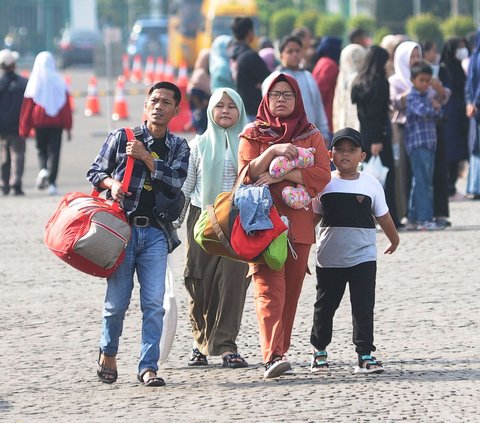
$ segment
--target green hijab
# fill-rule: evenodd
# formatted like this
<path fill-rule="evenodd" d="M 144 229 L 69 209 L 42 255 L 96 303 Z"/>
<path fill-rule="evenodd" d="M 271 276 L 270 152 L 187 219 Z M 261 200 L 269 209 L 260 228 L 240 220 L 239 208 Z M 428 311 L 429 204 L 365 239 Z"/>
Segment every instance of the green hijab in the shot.
<path fill-rule="evenodd" d="M 213 204 L 216 197 L 222 190 L 224 166 L 225 145 L 226 145 L 234 168 L 238 173 L 238 161 L 239 135 L 244 127 L 249 121 L 246 115 L 244 104 L 239 94 L 234 89 L 223 87 L 214 91 L 210 98 L 207 110 L 208 125 L 206 131 L 202 134 L 197 136 L 197 142 L 199 154 L 202 177 L 202 185 L 200 191 L 203 211 L 208 204 Z M 234 102 L 239 112 L 239 117 L 236 123 L 231 127 L 226 129 L 218 125 L 213 118 L 213 110 L 220 100 L 225 92 Z"/>

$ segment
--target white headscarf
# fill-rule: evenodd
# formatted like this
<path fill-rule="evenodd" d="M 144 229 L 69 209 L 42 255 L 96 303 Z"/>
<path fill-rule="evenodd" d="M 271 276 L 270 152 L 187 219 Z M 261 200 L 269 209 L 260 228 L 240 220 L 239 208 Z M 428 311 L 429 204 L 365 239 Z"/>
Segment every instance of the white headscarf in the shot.
<path fill-rule="evenodd" d="M 31 74 L 24 93 L 24 97 L 28 98 L 32 98 L 35 103 L 44 108 L 47 115 L 51 117 L 55 117 L 65 104 L 67 100 L 67 87 L 65 82 L 57 72 L 54 58 L 50 52 L 45 51 L 39 53 L 36 57 Z"/>
<path fill-rule="evenodd" d="M 394 64 L 395 78 L 397 81 L 401 81 L 404 89 L 406 90 L 412 87 L 410 65 L 410 58 L 412 53 L 415 48 L 418 48 L 421 57 L 422 53 L 421 48 L 418 43 L 411 41 L 405 41 L 398 45 L 395 51 L 394 56 Z"/>
<path fill-rule="evenodd" d="M 358 120 L 357 109 L 356 105 L 352 103 L 351 96 L 352 84 L 357 75 L 364 63 L 367 51 L 364 47 L 358 44 L 349 44 L 341 51 L 339 66 L 339 74 L 337 79 L 333 103 L 333 112 L 332 119 L 334 132 L 345 127 L 351 127 L 357 130 L 361 128 Z"/>

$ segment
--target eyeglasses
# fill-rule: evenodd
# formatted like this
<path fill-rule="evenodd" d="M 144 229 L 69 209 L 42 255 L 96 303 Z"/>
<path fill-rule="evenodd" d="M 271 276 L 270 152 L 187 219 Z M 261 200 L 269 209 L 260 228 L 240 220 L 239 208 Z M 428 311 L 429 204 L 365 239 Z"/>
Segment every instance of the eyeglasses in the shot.
<path fill-rule="evenodd" d="M 284 92 L 278 91 L 271 91 L 269 92 L 268 93 L 268 97 L 272 99 L 278 100 L 281 97 L 285 98 L 283 99 L 286 100 L 293 100 L 291 99 L 295 98 L 295 93 L 292 91 L 282 91 Z"/>

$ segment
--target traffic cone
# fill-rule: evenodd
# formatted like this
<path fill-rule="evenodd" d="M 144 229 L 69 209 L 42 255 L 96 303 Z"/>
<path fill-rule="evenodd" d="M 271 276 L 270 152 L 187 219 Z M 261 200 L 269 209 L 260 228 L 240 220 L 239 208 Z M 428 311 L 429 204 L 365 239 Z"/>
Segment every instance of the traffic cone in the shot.
<path fill-rule="evenodd" d="M 64 79 L 67 86 L 68 94 L 68 99 L 71 111 L 73 112 L 75 109 L 74 100 L 71 91 L 71 76 L 67 74 L 67 75 L 64 76 Z"/>
<path fill-rule="evenodd" d="M 92 76 L 90 79 L 87 90 L 86 105 L 84 112 L 85 116 L 89 117 L 100 114 L 100 110 L 98 94 L 97 87 L 97 81 L 95 76 Z"/>
<path fill-rule="evenodd" d="M 185 63 L 182 63 L 179 69 L 178 75 L 176 83 L 181 92 L 180 113 L 172 119 L 169 125 L 169 128 L 171 131 L 182 132 L 193 129 L 191 123 L 192 114 L 187 97 L 188 73 L 187 67 Z"/>
<path fill-rule="evenodd" d="M 164 68 L 163 81 L 174 83 L 175 81 L 175 79 L 173 67 L 170 61 L 167 61 Z"/>
<path fill-rule="evenodd" d="M 125 79 L 123 76 L 119 76 L 117 82 L 112 116 L 112 120 L 117 121 L 123 119 L 128 119 L 128 108 L 126 100 L 124 95 Z"/>
<path fill-rule="evenodd" d="M 157 57 L 155 68 L 155 74 L 154 78 L 155 82 L 159 82 L 163 80 L 164 70 L 164 62 L 163 57 Z"/>
<path fill-rule="evenodd" d="M 128 80 L 130 77 L 130 71 L 129 58 L 128 54 L 123 54 L 122 56 L 122 60 L 123 76 Z"/>
<path fill-rule="evenodd" d="M 145 68 L 144 78 L 143 81 L 145 85 L 152 85 L 155 78 L 155 70 L 154 57 L 152 56 L 148 56 Z"/>
<path fill-rule="evenodd" d="M 132 69 L 130 77 L 130 81 L 133 83 L 137 83 L 141 81 L 142 81 L 142 69 L 141 56 L 137 54 L 134 58 Z"/>

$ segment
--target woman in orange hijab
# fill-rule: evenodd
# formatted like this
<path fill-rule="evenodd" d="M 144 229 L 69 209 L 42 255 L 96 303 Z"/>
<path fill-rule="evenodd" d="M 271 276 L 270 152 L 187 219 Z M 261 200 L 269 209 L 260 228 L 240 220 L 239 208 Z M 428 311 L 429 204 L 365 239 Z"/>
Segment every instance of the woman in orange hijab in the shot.
<path fill-rule="evenodd" d="M 313 213 L 311 207 L 296 209 L 291 208 L 282 201 L 282 191 L 284 187 L 300 184 L 304 186 L 312 198 L 321 192 L 330 179 L 330 163 L 324 141 L 318 129 L 307 120 L 300 91 L 294 78 L 280 73 L 271 83 L 259 106 L 256 120 L 247 126 L 240 135 L 239 158 L 239 170 L 249 164 L 246 183 L 265 184 L 269 185 L 273 200 L 279 214 L 288 218 L 289 224 L 289 236 L 294 252 L 290 249 L 284 267 L 278 271 L 272 270 L 266 265 L 251 265 L 250 273 L 253 277 L 256 310 L 259 324 L 261 351 L 265 366 L 264 378 L 277 377 L 292 369 L 286 355 L 290 345 L 290 340 L 298 301 L 308 265 L 309 252 L 315 238 Z M 273 178 L 268 171 L 271 161 L 277 156 L 283 155 L 290 161 L 298 156 L 298 147 L 315 148 L 315 162 L 313 166 L 301 169 L 294 169 L 279 178 Z"/>

